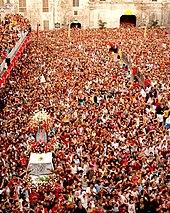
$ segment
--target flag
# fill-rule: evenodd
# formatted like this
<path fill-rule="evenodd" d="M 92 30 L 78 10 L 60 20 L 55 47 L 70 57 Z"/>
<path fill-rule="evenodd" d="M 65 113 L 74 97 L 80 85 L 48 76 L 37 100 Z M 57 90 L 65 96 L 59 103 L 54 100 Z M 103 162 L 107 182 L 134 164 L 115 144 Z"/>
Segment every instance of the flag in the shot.
<path fill-rule="evenodd" d="M 146 38 L 147 34 L 147 26 L 145 26 L 144 31 L 144 38 Z"/>
<path fill-rule="evenodd" d="M 70 38 L 70 34 L 71 28 L 70 30 L 70 25 L 69 23 L 68 30 L 68 38 Z"/>

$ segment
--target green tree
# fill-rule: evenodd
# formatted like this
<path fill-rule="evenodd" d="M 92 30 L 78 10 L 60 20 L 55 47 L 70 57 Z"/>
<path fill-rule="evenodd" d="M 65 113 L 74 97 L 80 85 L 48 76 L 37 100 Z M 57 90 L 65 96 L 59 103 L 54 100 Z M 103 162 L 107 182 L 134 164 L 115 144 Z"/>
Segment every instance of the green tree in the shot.
<path fill-rule="evenodd" d="M 98 28 L 103 29 L 107 27 L 105 25 L 108 23 L 106 22 L 101 21 L 103 20 L 99 20 L 99 24 L 98 22 L 99 26 L 100 27 Z"/>
<path fill-rule="evenodd" d="M 152 22 L 151 26 L 154 28 L 156 28 L 158 25 L 158 20 L 152 20 Z"/>

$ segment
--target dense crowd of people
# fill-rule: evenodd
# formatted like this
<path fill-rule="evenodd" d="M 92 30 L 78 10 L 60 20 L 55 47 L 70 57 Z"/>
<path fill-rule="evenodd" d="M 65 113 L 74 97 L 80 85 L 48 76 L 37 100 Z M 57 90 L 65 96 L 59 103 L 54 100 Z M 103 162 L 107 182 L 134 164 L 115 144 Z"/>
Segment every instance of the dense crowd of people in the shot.
<path fill-rule="evenodd" d="M 1 110 L 0 124 L 1 154 L 0 163 L 1 167 L 0 184 L 0 212 L 61 213 L 106 213 L 156 213 L 169 212 L 170 206 L 169 186 L 170 182 L 169 169 L 170 169 L 169 154 L 170 128 L 170 50 L 170 29 L 148 29 L 146 38 L 142 28 L 117 28 L 115 29 L 73 29 L 69 39 L 67 30 L 61 29 L 53 31 L 40 32 L 38 40 L 34 35 L 26 48 L 22 56 L 16 64 L 4 87 L 0 91 L 6 106 Z M 54 121 L 47 133 L 49 141 L 53 139 L 61 145 L 53 153 L 53 161 L 54 169 L 48 182 L 32 183 L 27 167 L 30 154 L 25 145 L 30 140 L 35 141 L 36 130 L 30 126 L 30 119 L 36 110 L 43 110 L 48 112 Z M 109 51 L 109 43 L 115 43 L 126 55 L 131 64 L 130 68 L 122 60 L 117 60 L 117 55 Z M 144 78 L 141 80 L 136 71 L 140 71 Z"/>
<path fill-rule="evenodd" d="M 27 19 L 23 16 L 19 14 L 6 14 L 4 18 L 1 20 L 0 27 L 0 64 L 3 61 L 13 48 L 22 35 L 23 32 L 25 32 L 25 30 L 29 30 L 30 24 L 28 19 Z"/>

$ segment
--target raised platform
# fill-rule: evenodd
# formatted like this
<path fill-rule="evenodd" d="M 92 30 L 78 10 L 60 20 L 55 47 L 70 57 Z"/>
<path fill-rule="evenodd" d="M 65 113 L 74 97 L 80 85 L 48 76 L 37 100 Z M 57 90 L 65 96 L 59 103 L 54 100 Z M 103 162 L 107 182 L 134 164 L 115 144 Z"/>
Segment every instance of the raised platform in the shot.
<path fill-rule="evenodd" d="M 30 175 L 33 177 L 37 177 L 44 176 L 52 174 L 51 171 L 52 170 L 54 169 L 52 161 L 52 152 L 47 152 L 49 153 L 32 153 L 31 152 L 29 161 L 28 166 L 28 170 L 31 170 Z"/>

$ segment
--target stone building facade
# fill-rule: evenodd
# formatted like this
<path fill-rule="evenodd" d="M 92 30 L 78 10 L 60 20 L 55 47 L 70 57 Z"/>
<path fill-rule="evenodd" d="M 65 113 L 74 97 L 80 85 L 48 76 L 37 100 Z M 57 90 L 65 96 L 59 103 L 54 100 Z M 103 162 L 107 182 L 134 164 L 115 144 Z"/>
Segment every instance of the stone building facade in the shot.
<path fill-rule="evenodd" d="M 1 20 L 5 14 L 10 12 L 15 13 L 20 13 L 27 17 L 31 22 L 33 29 L 36 29 L 37 24 L 40 24 L 40 29 L 43 30 L 65 27 L 76 19 L 80 23 L 82 28 L 99 28 L 98 21 L 101 20 L 107 23 L 105 27 L 111 28 L 120 26 L 120 21 L 122 16 L 125 15 L 131 16 L 131 15 L 135 16 L 136 20 L 136 26 L 149 25 L 155 20 L 157 20 L 159 25 L 165 27 L 170 27 L 170 0 L 0 0 L 0 8 Z"/>

